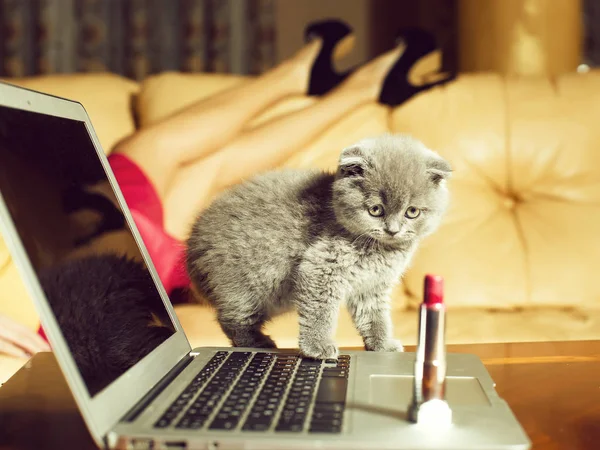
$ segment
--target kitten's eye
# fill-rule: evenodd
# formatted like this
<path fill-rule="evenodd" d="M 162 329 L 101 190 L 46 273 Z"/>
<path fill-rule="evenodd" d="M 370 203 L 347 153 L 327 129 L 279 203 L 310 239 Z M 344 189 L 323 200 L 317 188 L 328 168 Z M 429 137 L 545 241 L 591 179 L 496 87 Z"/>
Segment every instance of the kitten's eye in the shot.
<path fill-rule="evenodd" d="M 379 205 L 374 205 L 369 208 L 369 214 L 375 217 L 379 217 L 383 215 L 384 213 L 384 211 L 383 206 Z"/>
<path fill-rule="evenodd" d="M 409 207 L 406 212 L 405 215 L 406 217 L 410 219 L 414 219 L 418 217 L 419 216 L 421 211 L 417 208 L 413 207 Z"/>

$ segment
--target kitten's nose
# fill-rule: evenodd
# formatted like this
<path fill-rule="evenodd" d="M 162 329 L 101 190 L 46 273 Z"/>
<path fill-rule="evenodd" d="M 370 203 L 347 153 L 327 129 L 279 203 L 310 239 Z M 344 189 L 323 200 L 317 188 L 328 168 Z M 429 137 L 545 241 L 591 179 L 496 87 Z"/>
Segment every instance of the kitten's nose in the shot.
<path fill-rule="evenodd" d="M 391 230 L 386 228 L 385 231 L 388 235 L 392 236 L 392 237 L 399 233 L 399 230 Z"/>

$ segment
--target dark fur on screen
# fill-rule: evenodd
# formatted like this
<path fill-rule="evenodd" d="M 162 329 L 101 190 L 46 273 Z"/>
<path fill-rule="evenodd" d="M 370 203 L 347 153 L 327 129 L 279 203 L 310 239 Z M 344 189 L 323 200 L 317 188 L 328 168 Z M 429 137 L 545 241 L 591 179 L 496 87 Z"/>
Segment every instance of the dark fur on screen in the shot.
<path fill-rule="evenodd" d="M 99 255 L 71 261 L 43 271 L 40 275 L 41 283 L 74 358 L 92 396 L 100 391 L 173 334 L 173 327 L 150 275 L 145 266 L 128 258 L 115 255 Z"/>

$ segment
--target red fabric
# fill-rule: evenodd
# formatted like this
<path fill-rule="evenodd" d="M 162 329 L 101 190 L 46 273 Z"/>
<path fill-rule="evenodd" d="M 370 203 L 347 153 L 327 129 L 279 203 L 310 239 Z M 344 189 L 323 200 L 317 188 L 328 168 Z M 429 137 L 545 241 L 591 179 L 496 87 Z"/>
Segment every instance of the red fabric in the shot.
<path fill-rule="evenodd" d="M 190 286 L 190 280 L 185 269 L 184 248 L 182 243 L 167 233 L 164 227 L 164 213 L 160 198 L 151 182 L 144 173 L 135 163 L 125 156 L 120 154 L 109 155 L 108 160 L 138 229 L 159 276 L 168 295 L 178 288 L 184 288 Z M 45 333 L 40 324 L 38 334 L 48 342 Z"/>
<path fill-rule="evenodd" d="M 163 210 L 161 201 L 151 182 L 140 168 L 130 159 L 126 156 L 121 154 L 112 154 L 107 157 L 111 167 L 127 203 L 130 209 L 143 212 L 143 215 L 153 222 L 162 226 L 164 222 Z"/>
<path fill-rule="evenodd" d="M 48 340 L 46 335 L 43 329 L 40 324 L 37 333 L 39 335 L 48 343 Z"/>
<path fill-rule="evenodd" d="M 167 293 L 170 295 L 174 289 L 187 287 L 191 284 L 184 265 L 184 245 L 164 230 L 164 214 L 161 201 L 152 183 L 138 166 L 123 154 L 113 154 L 108 157 L 109 162 L 138 229 Z"/>

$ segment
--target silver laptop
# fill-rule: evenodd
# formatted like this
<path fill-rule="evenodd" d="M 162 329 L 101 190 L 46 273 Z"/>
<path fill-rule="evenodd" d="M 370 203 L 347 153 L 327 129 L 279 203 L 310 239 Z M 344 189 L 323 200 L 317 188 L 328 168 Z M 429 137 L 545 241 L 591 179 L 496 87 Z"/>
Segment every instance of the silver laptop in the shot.
<path fill-rule="evenodd" d="M 407 414 L 412 395 L 414 353 L 342 352 L 338 360 L 310 360 L 293 351 L 240 348 L 191 348 L 142 241 L 103 152 L 86 111 L 79 103 L 0 83 L 0 229 L 36 307 L 56 357 L 93 439 L 102 448 L 142 449 L 159 448 L 182 449 L 302 449 L 323 448 L 360 449 L 457 448 L 515 449 L 530 448 L 528 439 L 506 403 L 496 394 L 493 382 L 480 360 L 474 355 L 448 354 L 446 395 L 453 412 L 453 424 L 445 430 L 425 429 L 408 421 Z M 42 286 L 41 277 L 45 270 L 58 270 L 69 261 L 85 260 L 97 254 L 129 255 L 148 271 L 153 298 L 160 298 L 159 305 L 153 304 L 154 314 L 161 317 L 162 338 L 152 341 L 133 331 L 128 338 L 140 340 L 141 353 L 116 369 L 105 370 L 99 365 L 90 376 L 88 354 L 79 350 L 86 343 L 69 341 L 71 323 L 63 322 Z M 66 197 L 80 193 L 95 195 L 96 203 L 82 203 L 79 208 L 65 208 Z M 113 208 L 111 221 L 97 219 L 101 212 L 86 207 L 108 199 Z M 89 317 L 79 316 L 80 324 L 101 322 L 103 317 Z M 79 326 L 91 341 L 98 327 Z M 110 282 L 98 275 L 89 286 Z"/>

